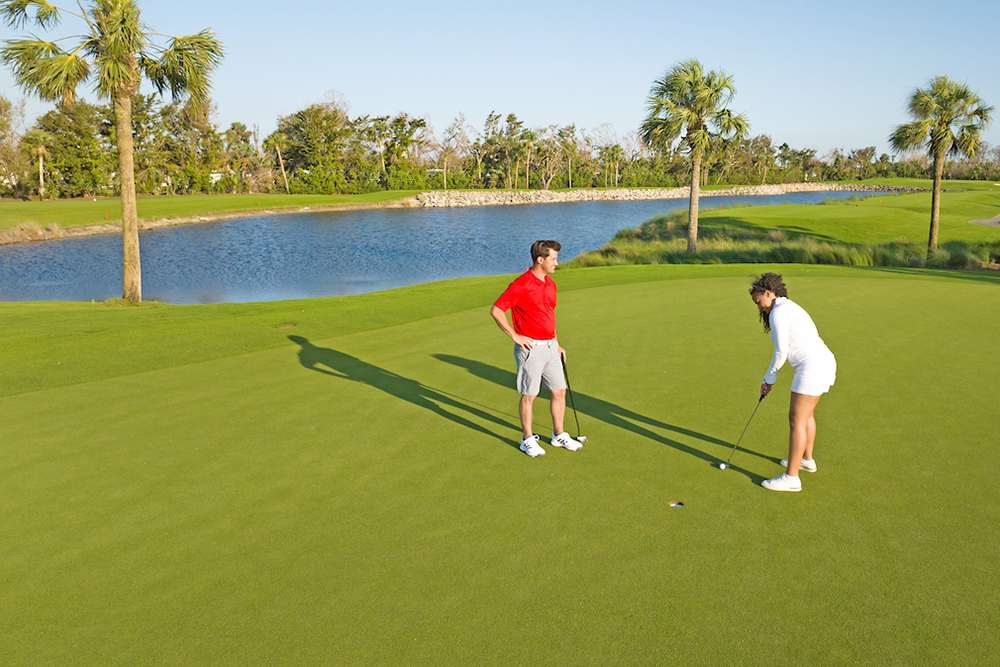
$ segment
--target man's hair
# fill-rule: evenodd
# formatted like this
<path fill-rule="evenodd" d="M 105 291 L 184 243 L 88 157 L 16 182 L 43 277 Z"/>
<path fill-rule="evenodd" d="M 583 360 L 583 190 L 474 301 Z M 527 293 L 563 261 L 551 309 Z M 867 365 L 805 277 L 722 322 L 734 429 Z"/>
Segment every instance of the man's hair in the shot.
<path fill-rule="evenodd" d="M 537 258 L 548 258 L 551 249 L 557 252 L 561 250 L 561 245 L 559 242 L 552 240 L 537 240 L 532 245 L 530 250 L 533 264 L 536 262 Z"/>

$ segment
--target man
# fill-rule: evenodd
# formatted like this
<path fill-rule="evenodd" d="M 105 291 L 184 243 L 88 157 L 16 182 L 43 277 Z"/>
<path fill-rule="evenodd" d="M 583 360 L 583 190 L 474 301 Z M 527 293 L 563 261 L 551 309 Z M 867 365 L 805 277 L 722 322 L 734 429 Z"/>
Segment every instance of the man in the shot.
<path fill-rule="evenodd" d="M 520 395 L 519 413 L 523 431 L 519 449 L 532 457 L 544 455 L 546 451 L 539 445 L 539 436 L 533 434 L 533 404 L 543 383 L 551 392 L 550 410 L 553 423 L 552 445 L 572 451 L 579 450 L 583 445 L 564 431 L 566 383 L 561 364 L 566 352 L 557 342 L 554 310 L 556 306 L 556 286 L 551 277 L 558 264 L 559 243 L 551 240 L 539 240 L 531 245 L 532 266 L 511 284 L 491 308 L 491 315 L 500 327 L 515 343 L 514 353 L 517 366 L 517 388 Z M 506 310 L 512 310 L 513 327 L 507 320 Z"/>

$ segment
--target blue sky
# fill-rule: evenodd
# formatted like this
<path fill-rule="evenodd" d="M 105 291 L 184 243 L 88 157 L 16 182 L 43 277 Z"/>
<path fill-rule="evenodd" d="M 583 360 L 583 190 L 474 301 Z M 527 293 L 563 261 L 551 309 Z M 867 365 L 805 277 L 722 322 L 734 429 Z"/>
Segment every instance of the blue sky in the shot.
<path fill-rule="evenodd" d="M 294 3 L 223 0 L 140 0 L 145 24 L 163 33 L 183 35 L 211 26 L 226 46 L 226 59 L 213 79 L 218 125 L 223 129 L 235 121 L 259 126 L 262 138 L 275 129 L 277 118 L 323 100 L 333 89 L 347 98 L 352 116 L 405 113 L 425 117 L 439 133 L 461 112 L 469 124 L 480 129 L 489 112 L 514 113 L 530 127 L 572 123 L 588 131 L 609 122 L 621 136 L 638 129 L 652 82 L 677 62 L 695 57 L 708 69 L 721 69 L 734 77 L 738 93 L 730 107 L 749 116 L 752 134 L 769 134 L 776 143 L 817 150 L 820 156 L 834 148 L 849 149 L 875 145 L 880 153 L 888 151 L 887 138 L 894 127 L 906 121 L 906 96 L 938 74 L 966 82 L 992 105 L 1000 107 L 999 47 L 994 32 L 1000 20 L 1000 0 L 955 0 L 945 4 L 916 0 L 812 2 L 707 0 L 702 2 L 514 0 L 492 3 L 445 0 L 361 2 L 304 0 Z M 12 100 L 24 97 L 5 68 L 0 74 L 0 92 Z M 77 20 L 68 15 L 54 35 L 79 31 Z M 984 137 L 993 145 L 1000 144 L 1000 116 Z M 29 100 L 29 121 L 51 106 Z M 0 37 L 7 39 L 26 33 L 1 27 Z M 82 96 L 96 102 L 89 88 Z"/>

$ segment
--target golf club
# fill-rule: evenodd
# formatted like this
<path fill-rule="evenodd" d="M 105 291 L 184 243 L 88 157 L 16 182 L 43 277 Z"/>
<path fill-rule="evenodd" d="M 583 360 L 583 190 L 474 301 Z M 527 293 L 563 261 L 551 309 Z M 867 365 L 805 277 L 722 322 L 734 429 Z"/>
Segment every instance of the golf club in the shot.
<path fill-rule="evenodd" d="M 575 439 L 581 442 L 587 442 L 588 440 L 586 436 L 581 436 L 579 422 L 568 375 L 567 365 L 564 357 L 561 357 L 562 365 L 567 385 L 567 392 L 569 395 L 571 405 L 573 410 L 577 428 L 577 435 Z"/>
<path fill-rule="evenodd" d="M 754 409 L 733 449 L 726 462 L 719 462 L 718 467 L 723 470 L 729 467 L 731 459 L 741 441 L 743 436 L 746 432 L 748 427 L 765 396 L 764 394 L 761 394 L 757 404 Z"/>

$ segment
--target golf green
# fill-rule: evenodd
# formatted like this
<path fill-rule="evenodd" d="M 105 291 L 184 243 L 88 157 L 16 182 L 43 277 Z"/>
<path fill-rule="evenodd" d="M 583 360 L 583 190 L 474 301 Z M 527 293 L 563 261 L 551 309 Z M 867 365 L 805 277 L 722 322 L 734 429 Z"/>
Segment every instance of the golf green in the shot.
<path fill-rule="evenodd" d="M 621 267 L 559 271 L 558 321 L 586 446 L 577 453 L 549 447 L 547 401 L 538 401 L 535 422 L 548 454 L 534 460 L 519 452 L 512 346 L 487 313 L 510 277 L 455 281 L 358 297 L 258 305 L 112 308 L 98 304 L 1 304 L 0 313 L 21 330 L 0 358 L 6 389 L 0 401 L 0 664 L 691 664 L 988 665 L 1000 650 L 996 545 L 1000 536 L 997 436 L 1000 280 L 987 274 L 783 265 Z M 786 454 L 789 367 L 758 411 L 727 471 L 719 470 L 753 409 L 772 348 L 747 292 L 751 276 L 770 268 L 785 274 L 791 298 L 807 309 L 838 360 L 838 383 L 818 404 L 817 474 L 803 474 L 803 493 L 785 495 L 760 488 Z"/>

